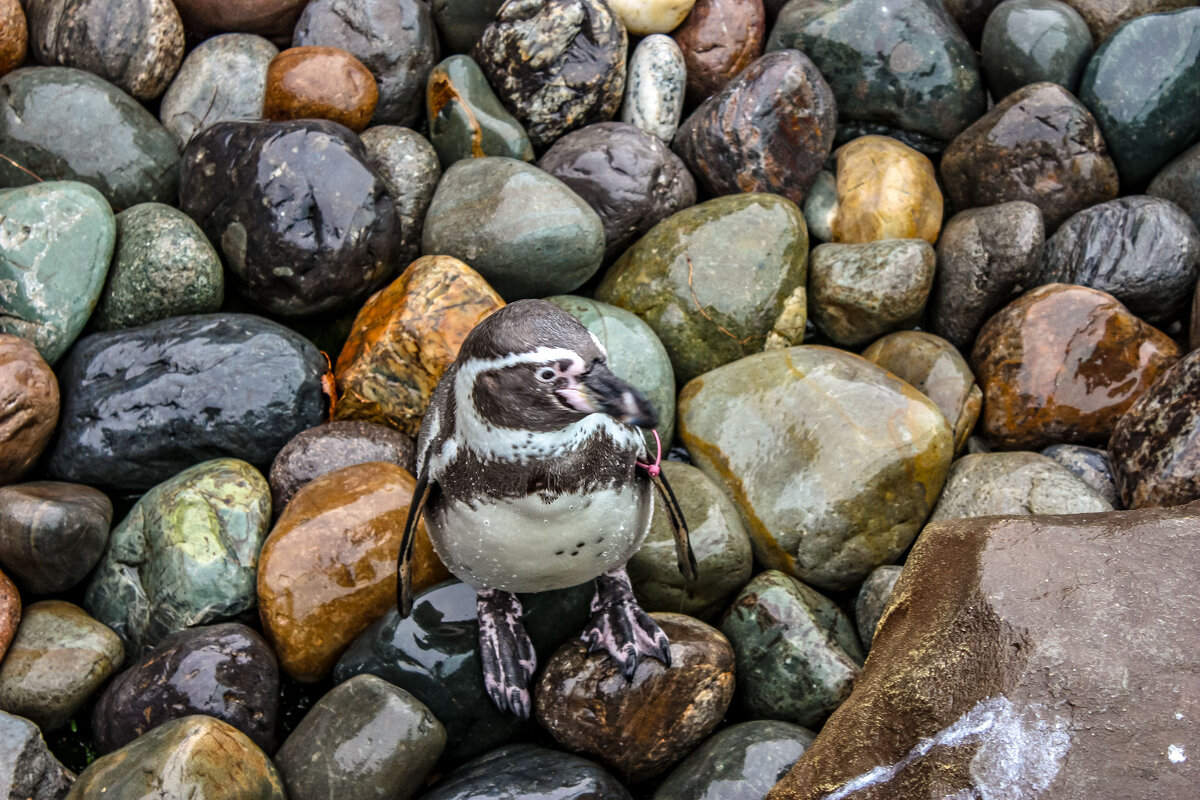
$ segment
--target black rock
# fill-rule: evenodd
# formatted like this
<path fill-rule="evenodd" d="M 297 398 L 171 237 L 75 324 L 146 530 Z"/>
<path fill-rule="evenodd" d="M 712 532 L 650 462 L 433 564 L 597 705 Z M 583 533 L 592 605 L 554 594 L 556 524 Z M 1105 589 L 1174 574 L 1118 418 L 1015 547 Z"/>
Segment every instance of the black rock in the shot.
<path fill-rule="evenodd" d="M 464 765 L 447 777 L 431 792 L 423 796 L 421 800 L 494 800 L 498 798 L 521 798 L 525 800 L 630 800 L 630 794 L 616 778 L 594 763 L 578 756 L 554 751 L 532 744 L 515 744 L 496 749 Z"/>
<path fill-rule="evenodd" d="M 249 299 L 271 313 L 289 316 L 314 314 L 360 300 L 383 283 L 395 268 L 401 231 L 384 181 L 369 163 L 362 143 L 349 129 L 329 121 L 303 120 L 283 122 L 223 122 L 206 129 L 190 141 L 182 160 L 181 209 L 198 222 L 213 243 L 218 246 L 239 290 Z"/>
<path fill-rule="evenodd" d="M 138 328 L 94 334 L 77 342 L 58 371 L 62 400 L 59 433 L 49 464 L 51 475 L 63 480 L 124 490 L 145 490 L 192 465 L 221 456 L 240 458 L 264 471 L 281 448 L 297 433 L 320 424 L 328 411 L 320 380 L 328 367 L 319 350 L 304 338 L 276 323 L 250 314 L 178 316 Z"/>

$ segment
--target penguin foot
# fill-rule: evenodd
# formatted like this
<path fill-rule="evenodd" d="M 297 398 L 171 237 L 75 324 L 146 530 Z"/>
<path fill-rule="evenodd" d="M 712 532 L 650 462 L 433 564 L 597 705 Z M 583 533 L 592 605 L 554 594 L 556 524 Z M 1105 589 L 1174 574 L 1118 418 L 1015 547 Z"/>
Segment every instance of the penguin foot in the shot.
<path fill-rule="evenodd" d="M 477 592 L 477 615 L 479 626 L 479 640 L 485 689 L 494 703 L 501 711 L 512 714 L 523 720 L 530 718 L 532 707 L 529 685 L 536 668 L 536 654 L 522 622 L 522 607 L 516 594 L 494 589 L 485 589 Z"/>
<path fill-rule="evenodd" d="M 671 663 L 669 642 L 662 630 L 637 604 L 624 568 L 604 574 L 596 579 L 596 591 L 591 606 L 592 616 L 581 637 L 588 646 L 589 654 L 602 650 L 606 651 L 621 668 L 626 679 L 631 680 L 641 659 L 647 656 L 655 658 L 668 667 Z"/>

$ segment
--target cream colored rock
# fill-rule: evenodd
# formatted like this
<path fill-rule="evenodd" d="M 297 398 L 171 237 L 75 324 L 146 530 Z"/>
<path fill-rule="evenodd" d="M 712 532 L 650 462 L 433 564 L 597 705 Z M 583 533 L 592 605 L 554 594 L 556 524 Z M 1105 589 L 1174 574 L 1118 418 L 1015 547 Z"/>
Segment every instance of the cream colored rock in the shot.
<path fill-rule="evenodd" d="M 619 17 L 629 33 L 635 35 L 644 35 L 658 33 L 666 34 L 681 24 L 693 7 L 695 0 L 608 0 L 608 4 Z"/>

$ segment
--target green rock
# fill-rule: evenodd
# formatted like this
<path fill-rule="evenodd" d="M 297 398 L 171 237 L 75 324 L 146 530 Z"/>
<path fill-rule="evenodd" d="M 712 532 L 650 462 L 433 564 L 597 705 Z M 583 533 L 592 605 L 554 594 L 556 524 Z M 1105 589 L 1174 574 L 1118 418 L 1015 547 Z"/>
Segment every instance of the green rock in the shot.
<path fill-rule="evenodd" d="M 535 167 L 514 159 L 490 156 L 459 161 L 449 167 L 439 183 L 426 216 L 422 237 L 422 252 L 426 255 L 450 255 L 463 261 L 479 272 L 506 301 L 574 291 L 592 276 L 602 263 L 605 242 L 602 221 L 587 203 L 562 182 Z"/>
<path fill-rule="evenodd" d="M 861 586 L 855 602 L 854 613 L 860 641 L 868 651 L 873 641 L 874 632 L 891 596 L 892 590 L 904 567 L 896 565 L 886 565 L 877 568 L 868 576 Z"/>
<path fill-rule="evenodd" d="M 172 207 L 157 203 L 144 203 L 125 210 L 116 216 L 117 242 L 115 255 L 93 321 L 96 330 L 108 330 L 135 327 L 170 317 L 219 311 L 224 297 L 224 276 L 220 257 L 199 227 L 186 215 Z"/>
<path fill-rule="evenodd" d="M 0 332 L 16 335 L 31 341 L 51 366 L 63 355 L 83 329 L 101 293 L 114 246 L 116 225 L 109 205 L 95 189 L 77 182 L 50 182 L 0 191 Z"/>
<path fill-rule="evenodd" d="M 608 367 L 620 378 L 640 389 L 652 403 L 659 416 L 659 432 L 664 449 L 669 448 L 674 433 L 676 385 L 669 356 L 653 330 L 637 316 L 624 309 L 588 298 L 570 295 L 561 295 L 546 298 L 579 319 L 600 341 L 608 353 Z M 654 453 L 652 437 L 648 437 L 648 443 Z"/>
<path fill-rule="evenodd" d="M 802 342 L 806 320 L 807 229 L 801 211 L 790 200 L 773 194 L 742 194 L 720 197 L 677 213 L 652 228 L 609 269 L 595 293 L 597 299 L 632 311 L 650 325 L 668 351 L 679 384 L 706 371 L 770 347 L 786 346 Z"/>
<path fill-rule="evenodd" d="M 972 46 L 938 0 L 793 0 L 782 10 L 767 42 L 767 51 L 795 48 L 809 57 L 829 83 L 836 98 L 839 124 L 868 123 L 902 131 L 946 143 L 986 111 L 986 99 Z M 885 130 L 856 130 L 854 134 Z M 839 135 L 840 142 L 851 137 Z"/>
<path fill-rule="evenodd" d="M 111 534 L 109 545 L 87 588 L 85 604 L 89 611 L 116 631 L 125 644 L 129 658 L 136 658 L 168 635 L 185 628 L 233 619 L 256 607 L 257 559 L 271 523 L 270 489 L 266 479 L 249 463 L 224 457 L 199 464 L 148 490 Z"/>
<path fill-rule="evenodd" d="M 655 792 L 651 800 L 762 800 L 776 783 L 786 774 L 815 738 L 815 734 L 806 728 L 786 722 L 771 720 L 757 720 L 735 724 L 722 730 L 710 738 L 677 766 Z"/>
<path fill-rule="evenodd" d="M 425 706 L 402 689 L 372 675 L 359 675 L 331 689 L 304 717 L 274 758 L 291 800 L 334 798 L 341 800 L 372 800 L 385 797 L 395 800 L 407 800 L 419 791 L 444 748 L 446 736 L 442 725 Z"/>
<path fill-rule="evenodd" d="M 1096 52 L 1086 67 L 1078 97 L 1096 118 L 1119 172 L 1123 192 L 1143 187 L 1163 165 L 1187 148 L 1200 132 L 1200 9 L 1190 8 L 1171 13 L 1146 15 L 1122 25 Z"/>
<path fill-rule="evenodd" d="M 832 601 L 788 575 L 771 569 L 755 577 L 741 592 L 719 626 L 734 648 L 737 666 L 738 694 L 743 710 L 752 717 L 790 721 L 805 726 L 817 726 L 848 697 L 864 659 L 852 622 Z"/>
<path fill-rule="evenodd" d="M 822 589 L 850 589 L 876 566 L 895 561 L 913 540 L 933 507 L 948 472 L 953 449 L 951 431 L 941 411 L 928 397 L 884 370 L 852 353 L 821 346 L 803 346 L 753 355 L 708 373 L 685 385 L 679 399 L 680 436 L 695 464 L 731 494 L 749 532 L 757 563 L 787 572 Z"/>
<path fill-rule="evenodd" d="M 0 159 L 0 187 L 24 186 L 40 180 L 78 180 L 97 188 L 117 211 L 147 201 L 173 203 L 178 195 L 180 154 L 174 137 L 138 102 L 113 85 L 86 71 L 63 67 L 31 67 L 15 70 L 0 78 L 0 152 L 25 169 Z"/>
<path fill-rule="evenodd" d="M 124 747 L 95 761 L 79 776 L 65 800 L 148 800 L 152 798 L 187 798 L 191 800 L 286 800 L 282 781 L 270 760 L 245 734 L 228 724 L 209 716 L 193 715 L 171 721 L 153 729 Z"/>
<path fill-rule="evenodd" d="M 460 159 L 486 156 L 501 156 L 527 161 L 533 160 L 534 154 L 529 138 L 518 120 L 506 110 L 490 87 L 481 69 L 468 55 L 455 55 L 444 60 L 431 71 L 427 85 L 426 104 L 430 128 L 430 139 L 438 153 L 443 170 Z"/>
<path fill-rule="evenodd" d="M 729 600 L 752 576 L 753 556 L 749 538 L 733 504 L 718 485 L 696 467 L 673 461 L 663 461 L 662 468 L 683 511 L 699 569 L 697 582 L 687 582 L 679 572 L 673 536 L 662 502 L 656 505 L 650 531 L 642 546 L 626 565 L 635 593 L 645 611 L 674 612 L 708 620 L 724 609 Z"/>
<path fill-rule="evenodd" d="M 999 100 L 1025 85 L 1040 82 L 1057 83 L 1072 92 L 1077 91 L 1078 83 L 1092 51 L 1092 37 L 1082 16 L 1070 6 L 1058 0 L 1005 0 L 990 14 L 984 27 L 981 48 L 982 64 L 994 98 Z"/>

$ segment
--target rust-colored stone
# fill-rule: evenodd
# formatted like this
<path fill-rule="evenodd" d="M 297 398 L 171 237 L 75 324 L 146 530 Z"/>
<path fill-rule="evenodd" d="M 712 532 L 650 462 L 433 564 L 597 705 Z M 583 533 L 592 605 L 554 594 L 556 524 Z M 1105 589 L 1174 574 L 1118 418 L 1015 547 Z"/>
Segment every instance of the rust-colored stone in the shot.
<path fill-rule="evenodd" d="M 287 49 L 280 53 L 269 63 L 263 107 L 263 117 L 275 121 L 302 119 L 325 119 L 340 123 L 357 132 L 366 128 L 374 113 L 379 98 L 378 87 L 375 78 L 363 63 L 346 51 L 331 47 L 304 46 Z"/>
<path fill-rule="evenodd" d="M 837 153 L 837 205 L 832 222 L 833 241 L 840 243 L 865 243 L 885 239 L 923 239 L 934 245 L 937 241 L 943 217 L 943 199 L 932 163 L 925 155 L 891 137 L 868 134 L 842 146 Z"/>
<path fill-rule="evenodd" d="M 21 604 L 19 592 L 14 584 L 4 573 L 0 571 L 0 661 L 3 659 L 19 625 L 21 614 Z"/>
<path fill-rule="evenodd" d="M 47 444 L 56 426 L 59 412 L 59 391 L 56 376 L 31 342 L 17 336 L 0 334 L 0 485 L 16 481 L 31 468 Z"/>
<path fill-rule="evenodd" d="M 174 0 L 188 31 L 194 33 L 244 32 L 258 34 L 278 41 L 282 39 L 290 41 L 297 20 L 308 0 Z"/>
<path fill-rule="evenodd" d="M 259 611 L 265 633 L 275 649 L 283 669 L 298 681 L 315 681 L 324 677 L 354 638 L 389 609 L 396 601 L 396 562 L 415 482 L 410 473 L 395 464 L 376 462 L 346 467 L 319 477 L 296 492 L 261 550 L 258 578 Z M 422 522 L 416 542 L 413 575 L 416 592 L 450 577 L 434 553 Z"/>
<path fill-rule="evenodd" d="M 730 643 L 719 631 L 693 618 L 678 614 L 652 613 L 670 641 L 671 668 L 649 657 L 640 662 L 632 679 L 627 681 L 618 665 L 605 652 L 589 655 L 585 644 L 577 639 L 561 647 L 550 659 L 536 688 L 535 709 L 538 721 L 566 748 L 600 759 L 631 783 L 658 775 L 685 756 L 717 727 L 734 693 L 734 655 Z"/>
<path fill-rule="evenodd" d="M 1179 349 L 1169 337 L 1134 316 L 1109 294 L 1084 287 L 1050 283 L 1027 293 L 994 315 L 981 330 L 970 361 L 984 394 L 983 431 L 999 448 L 1036 450 L 1055 443 L 1103 443 L 1122 414 L 1179 357 Z"/>
<path fill-rule="evenodd" d="M 697 0 L 683 24 L 672 33 L 683 54 L 686 67 L 686 97 L 689 105 L 697 105 L 720 90 L 763 53 L 766 17 L 762 0 Z"/>
<path fill-rule="evenodd" d="M 446 368 L 454 361 L 465 337 L 477 323 L 504 305 L 504 301 L 476 271 L 457 259 L 447 256 L 425 256 L 412 263 L 397 280 L 369 299 L 357 315 L 351 333 L 337 361 L 335 373 L 340 393 L 335 409 L 336 419 L 360 419 L 387 425 L 415 438 L 433 391 Z"/>
<path fill-rule="evenodd" d="M 28 39 L 27 22 L 23 8 L 19 0 L 0 0 L 0 77 L 18 67 L 24 62 L 27 51 Z"/>

